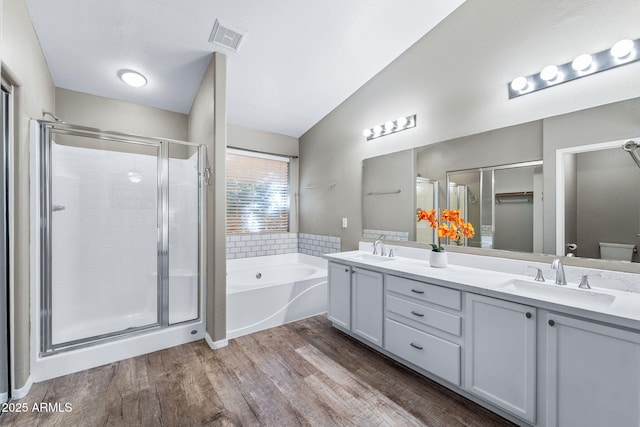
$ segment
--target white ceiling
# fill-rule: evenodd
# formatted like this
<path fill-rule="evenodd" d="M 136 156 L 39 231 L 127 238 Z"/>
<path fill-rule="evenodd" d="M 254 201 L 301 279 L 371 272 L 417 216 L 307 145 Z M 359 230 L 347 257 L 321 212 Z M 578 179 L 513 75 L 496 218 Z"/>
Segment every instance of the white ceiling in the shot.
<path fill-rule="evenodd" d="M 298 137 L 320 120 L 458 7 L 465 0 L 322 0 L 310 1 L 288 0 L 62 0 L 26 0 L 37 33 L 55 85 L 59 87 L 185 113 L 189 112 L 212 51 L 220 51 L 228 55 L 227 82 L 228 122 L 240 126 Z M 233 29 L 247 31 L 237 54 L 207 42 L 215 19 Z M 148 85 L 138 89 L 128 87 L 117 78 L 117 71 L 124 68 L 139 70 L 148 78 Z"/>

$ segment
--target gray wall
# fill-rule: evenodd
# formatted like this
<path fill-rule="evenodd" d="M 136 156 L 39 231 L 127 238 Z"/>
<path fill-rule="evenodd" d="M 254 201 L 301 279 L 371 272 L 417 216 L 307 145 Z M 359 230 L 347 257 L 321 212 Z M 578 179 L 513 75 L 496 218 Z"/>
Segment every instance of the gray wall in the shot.
<path fill-rule="evenodd" d="M 343 249 L 355 249 L 361 230 L 361 206 L 352 200 L 362 191 L 361 161 L 366 158 L 553 116 L 608 103 L 640 96 L 640 85 L 636 85 L 639 62 L 511 100 L 507 96 L 507 83 L 517 75 L 534 73 L 549 63 L 565 63 L 583 51 L 596 52 L 610 46 L 616 41 L 636 34 L 640 3 L 634 0 L 617 0 L 613 3 L 596 0 L 543 0 L 534 2 L 487 0 L 466 2 L 440 24 L 303 135 L 300 139 L 301 167 L 301 188 L 312 182 L 337 182 L 334 191 L 321 193 L 302 192 L 300 231 L 321 234 L 332 234 L 342 237 Z M 362 129 L 411 113 L 417 113 L 417 127 L 370 141 L 362 137 Z M 525 142 L 517 139 L 512 142 L 516 150 L 528 150 Z M 340 217 L 349 217 L 350 227 L 345 230 L 340 228 Z"/>
<path fill-rule="evenodd" d="M 152 137 L 159 137 L 186 141 L 188 137 L 188 116 L 184 114 L 93 95 L 78 92 L 60 88 L 55 88 L 55 114 L 67 123 L 111 131 L 115 131 Z"/>
<path fill-rule="evenodd" d="M 206 333 L 215 342 L 226 339 L 226 265 L 225 242 L 226 237 L 225 222 L 226 215 L 225 176 L 226 126 L 226 56 L 214 52 L 189 114 L 188 127 L 189 140 L 199 144 L 205 144 L 207 148 L 207 166 L 212 169 L 213 175 L 210 185 L 205 187 L 206 207 L 206 223 L 207 236 L 206 243 Z"/>
<path fill-rule="evenodd" d="M 637 235 L 640 231 L 639 217 L 640 207 L 640 170 L 627 153 L 620 148 L 577 154 L 577 232 L 578 256 L 600 258 L 599 242 L 622 243 L 638 245 Z"/>
<path fill-rule="evenodd" d="M 409 240 L 415 240 L 415 217 L 416 213 L 415 204 L 415 163 L 413 150 L 404 150 L 393 154 L 366 159 L 363 164 L 362 204 L 363 208 L 363 228 L 368 229 L 392 231 L 404 231 L 409 233 Z M 400 189 L 401 193 L 372 195 L 368 193 L 392 192 Z M 359 202 L 355 197 L 352 203 Z"/>
<path fill-rule="evenodd" d="M 13 347 L 14 355 L 13 380 L 15 388 L 22 388 L 27 382 L 30 372 L 30 315 L 29 268 L 30 264 L 29 247 L 30 230 L 29 221 L 30 216 L 29 165 L 29 136 L 28 119 L 33 118 L 38 119 L 42 118 L 42 110 L 54 111 L 54 86 L 29 16 L 24 0 L 5 0 L 3 4 L 2 17 L 2 37 L 0 47 L 0 55 L 3 77 L 7 75 L 15 86 L 14 95 L 15 109 L 14 114 L 13 177 L 14 205 L 11 213 L 14 223 L 11 231 L 13 259 L 11 267 L 13 271 L 12 283 L 13 291 Z"/>

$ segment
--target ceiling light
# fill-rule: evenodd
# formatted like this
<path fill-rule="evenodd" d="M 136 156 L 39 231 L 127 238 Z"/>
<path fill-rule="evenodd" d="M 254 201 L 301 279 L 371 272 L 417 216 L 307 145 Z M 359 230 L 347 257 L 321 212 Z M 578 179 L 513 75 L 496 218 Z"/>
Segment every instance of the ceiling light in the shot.
<path fill-rule="evenodd" d="M 625 39 L 617 42 L 613 46 L 610 50 L 611 55 L 616 58 L 621 59 L 626 57 L 631 54 L 634 50 L 634 42 L 629 39 Z"/>
<path fill-rule="evenodd" d="M 388 121 L 381 125 L 377 125 L 372 128 L 366 129 L 362 132 L 367 141 L 408 129 L 416 126 L 416 116 L 414 113 L 413 115 L 400 117 L 394 121 Z"/>
<path fill-rule="evenodd" d="M 143 75 L 138 72 L 131 70 L 127 69 L 123 69 L 118 72 L 119 78 L 128 85 L 132 87 L 136 87 L 136 88 L 145 86 L 147 83 L 147 79 Z"/>
<path fill-rule="evenodd" d="M 390 121 L 387 121 L 384 126 L 386 134 L 387 133 L 389 133 L 393 131 L 395 127 L 395 126 L 394 122 Z"/>
<path fill-rule="evenodd" d="M 582 54 L 575 58 L 571 64 L 573 69 L 577 71 L 584 71 L 588 69 L 592 64 L 593 63 L 593 59 L 591 55 L 589 54 Z"/>
<path fill-rule="evenodd" d="M 516 78 L 511 82 L 511 88 L 515 91 L 521 91 L 525 90 L 528 86 L 528 82 L 526 77 L 520 76 Z"/>
<path fill-rule="evenodd" d="M 540 72 L 540 76 L 543 80 L 547 81 L 551 81 L 557 78 L 558 77 L 558 73 L 559 71 L 557 66 L 553 65 L 548 65 Z"/>

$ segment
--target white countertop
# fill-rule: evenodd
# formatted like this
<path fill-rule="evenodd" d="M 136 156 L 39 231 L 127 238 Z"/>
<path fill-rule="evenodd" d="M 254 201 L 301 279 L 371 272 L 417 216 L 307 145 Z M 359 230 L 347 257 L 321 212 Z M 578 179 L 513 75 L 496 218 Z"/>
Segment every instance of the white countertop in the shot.
<path fill-rule="evenodd" d="M 579 289 L 577 283 L 570 283 L 566 286 L 556 285 L 553 280 L 548 280 L 544 283 L 533 282 L 533 277 L 450 264 L 444 268 L 435 268 L 430 266 L 428 261 L 411 258 L 397 257 L 391 260 L 382 262 L 366 251 L 350 251 L 323 255 L 328 260 L 416 280 L 424 281 L 460 290 L 516 302 L 565 314 L 573 315 L 630 328 L 640 331 L 640 294 L 611 289 L 593 287 L 589 290 Z M 611 303 L 595 304 L 571 299 L 570 294 L 587 292 L 602 294 L 616 297 Z M 521 280 L 531 284 L 537 292 L 533 294 L 512 289 L 505 288 L 505 284 L 514 280 Z M 554 289 L 559 286 L 565 289 Z"/>

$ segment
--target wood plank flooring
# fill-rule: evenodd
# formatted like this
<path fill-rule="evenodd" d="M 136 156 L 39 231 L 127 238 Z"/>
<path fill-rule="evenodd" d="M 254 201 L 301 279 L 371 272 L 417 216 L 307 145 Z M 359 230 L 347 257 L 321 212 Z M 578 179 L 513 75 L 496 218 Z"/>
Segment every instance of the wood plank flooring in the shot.
<path fill-rule="evenodd" d="M 323 315 L 231 340 L 227 348 L 211 351 L 204 341 L 187 344 L 36 384 L 27 397 L 17 402 L 30 408 L 26 413 L 5 413 L 0 420 L 0 426 L 199 426 L 209 425 L 232 426 L 480 426 L 511 426 L 510 422 L 433 382 L 418 375 L 334 329 Z M 33 412 L 32 406 L 43 402 L 73 405 L 70 412 Z"/>

